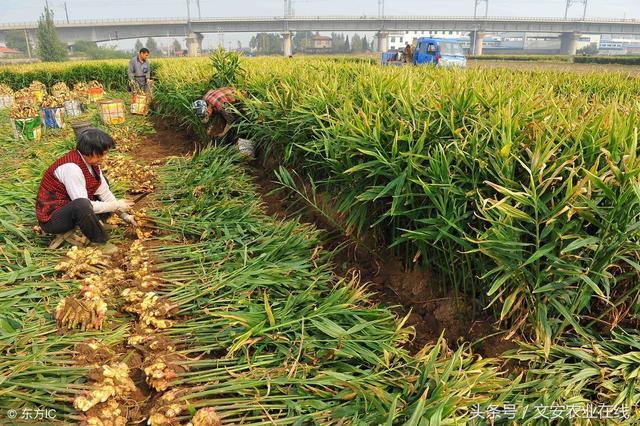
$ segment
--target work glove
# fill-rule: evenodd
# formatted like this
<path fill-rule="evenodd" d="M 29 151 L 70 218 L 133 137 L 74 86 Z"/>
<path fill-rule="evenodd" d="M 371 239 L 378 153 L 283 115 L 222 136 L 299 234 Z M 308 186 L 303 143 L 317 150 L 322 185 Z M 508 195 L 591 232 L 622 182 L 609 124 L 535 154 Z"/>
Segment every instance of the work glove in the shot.
<path fill-rule="evenodd" d="M 124 200 L 119 200 L 107 202 L 104 203 L 106 208 L 105 211 L 110 212 L 118 211 L 125 212 L 131 209 L 134 203 L 132 201 L 122 199 Z"/>
<path fill-rule="evenodd" d="M 133 201 L 124 199 L 121 199 L 114 202 L 115 204 L 116 210 L 123 212 L 129 211 L 133 206 L 134 205 Z"/>
<path fill-rule="evenodd" d="M 138 225 L 133 216 L 125 213 L 121 215 L 122 220 L 123 220 L 134 228 L 138 226 Z"/>

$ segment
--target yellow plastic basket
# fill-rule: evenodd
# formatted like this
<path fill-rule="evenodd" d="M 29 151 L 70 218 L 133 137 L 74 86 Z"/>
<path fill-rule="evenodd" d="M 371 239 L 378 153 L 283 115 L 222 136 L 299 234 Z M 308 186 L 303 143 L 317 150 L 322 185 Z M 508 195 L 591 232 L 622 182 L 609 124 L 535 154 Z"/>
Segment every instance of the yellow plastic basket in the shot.
<path fill-rule="evenodd" d="M 89 102 L 96 102 L 104 98 L 104 90 L 101 88 L 90 88 L 92 89 L 88 89 L 88 98 Z"/>
<path fill-rule="evenodd" d="M 122 124 L 125 120 L 125 106 L 123 100 L 104 100 L 98 102 L 98 107 L 100 116 L 104 124 Z"/>
<path fill-rule="evenodd" d="M 150 95 L 136 94 L 132 95 L 130 111 L 132 114 L 143 115 L 147 114 L 150 101 L 151 98 Z"/>

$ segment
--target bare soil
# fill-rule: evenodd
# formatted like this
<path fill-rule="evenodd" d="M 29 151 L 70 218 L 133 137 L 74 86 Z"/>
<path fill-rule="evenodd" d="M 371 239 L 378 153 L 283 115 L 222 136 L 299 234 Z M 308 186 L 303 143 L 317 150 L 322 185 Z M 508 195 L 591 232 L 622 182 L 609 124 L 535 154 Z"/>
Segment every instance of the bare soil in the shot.
<path fill-rule="evenodd" d="M 156 119 L 154 125 L 156 130 L 155 134 L 145 136 L 141 142 L 136 148 L 136 152 L 130 153 L 142 164 L 150 164 L 159 161 L 164 161 L 167 157 L 174 156 L 184 156 L 193 152 L 196 146 L 196 140 L 189 137 L 182 131 L 178 131 L 176 127 Z"/>

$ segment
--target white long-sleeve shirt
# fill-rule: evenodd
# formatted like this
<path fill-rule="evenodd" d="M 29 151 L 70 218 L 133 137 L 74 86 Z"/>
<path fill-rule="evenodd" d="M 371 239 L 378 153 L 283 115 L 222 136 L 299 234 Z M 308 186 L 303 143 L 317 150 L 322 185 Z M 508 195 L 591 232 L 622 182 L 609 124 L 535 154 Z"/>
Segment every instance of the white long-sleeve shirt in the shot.
<path fill-rule="evenodd" d="M 88 194 L 86 188 L 86 181 L 83 173 L 80 167 L 74 163 L 66 163 L 56 168 L 54 172 L 55 177 L 64 185 L 71 200 L 82 198 L 88 198 Z M 107 203 L 117 200 L 110 190 L 108 183 L 100 171 L 100 179 L 101 183 L 94 195 L 99 197 L 100 201 L 91 201 L 93 209 L 96 214 L 111 212 L 115 210 Z M 94 174 L 93 168 L 89 167 L 90 172 Z"/>

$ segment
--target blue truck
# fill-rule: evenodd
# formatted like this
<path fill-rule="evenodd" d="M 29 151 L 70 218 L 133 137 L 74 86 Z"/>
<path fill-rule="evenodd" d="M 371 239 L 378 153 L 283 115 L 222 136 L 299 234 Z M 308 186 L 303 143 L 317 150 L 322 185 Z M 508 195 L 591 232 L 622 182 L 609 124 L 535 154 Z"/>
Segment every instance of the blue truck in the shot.
<path fill-rule="evenodd" d="M 449 66 L 466 67 L 466 58 L 462 47 L 461 40 L 455 39 L 442 39 L 427 37 L 418 38 L 413 57 L 407 62 L 416 65 L 420 65 L 429 64 L 439 66 Z M 382 65 L 403 65 L 405 62 L 403 56 L 403 52 L 393 50 L 382 53 Z"/>
<path fill-rule="evenodd" d="M 403 55 L 402 51 L 396 50 L 390 50 L 384 53 L 383 51 L 381 60 L 383 65 L 389 65 L 400 66 L 404 64 Z"/>
<path fill-rule="evenodd" d="M 449 66 L 466 67 L 466 58 L 460 41 L 456 39 L 443 39 L 424 37 L 418 39 L 413 57 L 413 65 L 431 64 L 441 66 Z"/>

